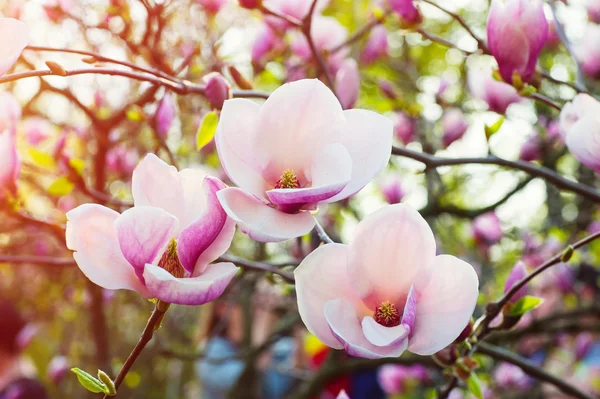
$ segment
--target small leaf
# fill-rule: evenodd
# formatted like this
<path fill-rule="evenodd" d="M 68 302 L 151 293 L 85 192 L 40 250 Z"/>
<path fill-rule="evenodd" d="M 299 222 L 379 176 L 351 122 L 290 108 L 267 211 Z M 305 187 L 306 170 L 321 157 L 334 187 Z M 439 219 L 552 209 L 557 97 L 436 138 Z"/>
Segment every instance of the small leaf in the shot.
<path fill-rule="evenodd" d="M 99 380 L 88 373 L 78 368 L 72 368 L 71 370 L 76 374 L 79 381 L 84 388 L 91 392 L 96 393 L 103 393 L 107 394 L 108 392 L 107 388 L 104 383 Z"/>
<path fill-rule="evenodd" d="M 83 171 L 85 167 L 85 163 L 84 160 L 77 158 L 70 158 L 69 163 L 70 167 L 80 176 L 82 176 Z"/>
<path fill-rule="evenodd" d="M 525 296 L 514 303 L 511 304 L 508 310 L 508 314 L 512 316 L 520 316 L 540 306 L 544 302 L 543 298 L 540 298 L 532 296 Z"/>
<path fill-rule="evenodd" d="M 476 374 L 477 373 L 471 373 L 467 381 L 468 388 L 471 393 L 476 397 L 479 399 L 483 399 L 483 393 L 479 379 Z"/>
<path fill-rule="evenodd" d="M 70 193 L 74 189 L 74 184 L 66 177 L 64 176 L 57 179 L 48 187 L 47 191 L 50 195 L 58 197 L 64 196 Z"/>
<path fill-rule="evenodd" d="M 129 120 L 134 121 L 141 121 L 145 119 L 143 111 L 140 106 L 136 105 L 133 105 L 127 110 L 126 115 Z"/>
<path fill-rule="evenodd" d="M 218 123 L 218 116 L 216 110 L 206 114 L 203 119 L 201 124 L 198 130 L 196 138 L 196 145 L 197 151 L 201 149 L 213 140 L 216 130 Z"/>
<path fill-rule="evenodd" d="M 574 247 L 570 245 L 569 245 L 564 251 L 561 257 L 561 261 L 564 262 L 568 262 L 571 258 L 574 252 Z"/>
<path fill-rule="evenodd" d="M 110 396 L 115 396 L 117 392 L 116 389 L 115 385 L 111 378 L 103 371 L 102 370 L 98 370 L 98 377 L 101 382 L 106 386 L 106 393 Z"/>
<path fill-rule="evenodd" d="M 51 155 L 33 148 L 29 148 L 28 152 L 34 164 L 41 167 L 50 168 L 54 167 L 56 163 L 54 159 Z"/>
<path fill-rule="evenodd" d="M 493 135 L 497 133 L 503 124 L 505 120 L 505 117 L 501 117 L 500 119 L 490 126 L 486 125 L 484 126 L 486 137 L 489 140 Z"/>

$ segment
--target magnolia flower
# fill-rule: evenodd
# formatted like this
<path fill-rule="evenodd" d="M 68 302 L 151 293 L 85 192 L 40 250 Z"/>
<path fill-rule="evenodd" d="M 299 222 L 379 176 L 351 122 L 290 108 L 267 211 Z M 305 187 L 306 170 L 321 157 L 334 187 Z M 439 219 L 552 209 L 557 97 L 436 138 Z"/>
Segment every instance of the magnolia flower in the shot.
<path fill-rule="evenodd" d="M 337 90 L 337 94 L 343 109 L 348 109 L 353 107 L 357 101 L 360 89 L 360 76 L 357 63 L 354 59 L 350 58 L 343 62 L 336 74 L 335 81 L 335 86 Z"/>
<path fill-rule="evenodd" d="M 165 94 L 160 102 L 155 115 L 156 130 L 160 137 L 166 138 L 169 131 L 177 115 L 176 104 L 171 94 L 165 92 Z"/>
<path fill-rule="evenodd" d="M 226 173 L 239 188 L 226 188 L 217 194 L 225 210 L 238 224 L 242 230 L 257 241 L 281 241 L 307 234 L 316 222 L 309 211 L 316 209 L 319 203 L 331 203 L 348 197 L 359 191 L 380 171 L 387 165 L 391 153 L 392 123 L 388 118 L 370 111 L 355 109 L 343 111 L 335 95 L 320 81 L 312 79 L 288 83 L 275 90 L 262 106 L 245 99 L 232 99 L 225 102 L 215 137 L 219 157 Z"/>
<path fill-rule="evenodd" d="M 277 12 L 280 14 L 291 17 L 297 20 L 301 20 L 309 13 L 313 0 L 264 0 L 263 4 L 269 9 Z M 330 0 L 317 0 L 314 13 L 317 15 L 321 13 L 327 6 Z M 276 19 L 280 21 L 271 20 L 277 24 L 280 24 L 282 20 L 280 17 Z"/>
<path fill-rule="evenodd" d="M 400 203 L 406 194 L 406 192 L 398 178 L 390 176 L 390 178 L 382 184 L 380 185 L 380 189 L 386 201 L 390 204 L 395 204 Z"/>
<path fill-rule="evenodd" d="M 378 380 L 380 385 L 386 394 L 391 396 L 403 393 L 411 384 L 426 383 L 430 378 L 429 373 L 427 369 L 421 365 L 417 364 L 410 366 L 389 364 L 381 367 L 378 373 Z"/>
<path fill-rule="evenodd" d="M 269 25 L 263 24 L 259 29 L 256 37 L 253 43 L 251 51 L 252 61 L 254 65 L 261 65 L 265 64 L 269 53 L 275 49 L 283 45 L 283 41 L 273 30 Z"/>
<path fill-rule="evenodd" d="M 494 0 L 489 13 L 487 23 L 487 31 L 488 45 L 491 53 L 497 60 L 502 78 L 509 83 L 513 83 L 513 76 L 516 72 L 525 82 L 530 81 L 535 71 L 537 59 L 548 35 L 548 24 L 543 9 L 543 3 L 539 0 Z"/>
<path fill-rule="evenodd" d="M 528 389 L 532 382 L 531 378 L 519 367 L 502 361 L 496 368 L 493 374 L 493 378 L 498 387 L 503 389 L 524 390 Z"/>
<path fill-rule="evenodd" d="M 214 109 L 221 109 L 223 105 L 224 101 L 231 97 L 231 89 L 230 85 L 224 77 L 220 73 L 216 72 L 212 72 L 203 77 L 202 79 L 205 85 L 205 95 L 207 99 L 211 105 Z"/>
<path fill-rule="evenodd" d="M 53 384 L 59 384 L 62 380 L 67 374 L 71 368 L 69 360 L 64 356 L 56 356 L 51 359 L 48 365 L 47 370 L 47 374 L 49 378 Z"/>
<path fill-rule="evenodd" d="M 527 276 L 525 265 L 522 261 L 518 261 L 514 266 L 509 275 L 505 284 L 504 292 L 505 294 L 511 290 L 515 284 Z M 510 299 L 510 302 L 515 302 L 524 297 L 527 293 L 527 284 L 518 290 Z"/>
<path fill-rule="evenodd" d="M 474 218 L 472 225 L 474 237 L 476 241 L 487 245 L 491 245 L 500 241 L 503 236 L 503 233 L 501 228 L 500 221 L 494 212 L 489 212 Z"/>
<path fill-rule="evenodd" d="M 588 0 L 586 1 L 586 5 L 588 16 L 588 17 L 592 22 L 596 23 L 600 23 L 600 1 L 596 0 Z"/>
<path fill-rule="evenodd" d="M 396 138 L 400 141 L 405 145 L 406 145 L 415 140 L 415 120 L 403 112 L 398 112 L 396 115 L 396 121 L 394 129 Z"/>
<path fill-rule="evenodd" d="M 442 128 L 443 132 L 442 141 L 444 147 L 448 147 L 454 142 L 460 139 L 465 133 L 469 126 L 461 110 L 456 108 L 451 109 L 447 110 L 442 119 Z"/>
<path fill-rule="evenodd" d="M 179 172 L 152 154 L 148 154 L 140 163 L 133 173 L 132 188 L 135 206 L 121 214 L 98 204 L 84 204 L 67 213 L 66 242 L 82 272 L 94 283 L 108 289 L 127 289 L 135 291 L 148 298 L 156 298 L 169 303 L 197 305 L 211 301 L 220 296 L 239 268 L 230 263 L 210 264 L 227 250 L 231 242 L 235 227 L 234 222 L 229 219 L 219 204 L 216 193 L 226 187 L 221 181 L 196 169 L 186 169 Z"/>
<path fill-rule="evenodd" d="M 398 357 L 406 350 L 421 355 L 431 355 L 453 342 L 468 323 L 478 298 L 478 278 L 472 266 L 457 258 L 447 255 L 436 256 L 436 243 L 430 227 L 417 211 L 403 204 L 385 206 L 359 223 L 349 245 L 327 244 L 317 249 L 305 258 L 295 272 L 296 288 L 299 312 L 306 327 L 325 344 L 336 349 L 345 349 L 350 355 L 368 358 Z"/>
<path fill-rule="evenodd" d="M 107 169 L 115 173 L 123 175 L 129 175 L 133 172 L 139 161 L 140 157 L 136 149 L 126 147 L 122 145 L 117 145 L 110 149 L 106 156 L 106 163 Z"/>
<path fill-rule="evenodd" d="M 219 12 L 223 6 L 227 3 L 227 0 L 196 0 L 197 3 L 203 8 L 206 13 L 213 15 Z"/>
<path fill-rule="evenodd" d="M 491 70 L 487 69 L 483 70 L 471 69 L 468 74 L 468 86 L 473 96 L 482 100 L 487 103 L 491 111 L 501 114 L 505 114 L 509 105 L 523 101 L 516 89 L 511 85 L 504 82 L 496 81 L 492 76 Z"/>
<path fill-rule="evenodd" d="M 566 104 L 563 108 L 560 115 L 560 128 L 561 132 L 565 138 L 566 145 L 575 158 L 583 164 L 600 173 L 600 102 L 586 94 L 578 94 L 572 101 Z"/>
<path fill-rule="evenodd" d="M 52 125 L 47 119 L 39 117 L 32 117 L 24 120 L 22 126 L 23 131 L 27 142 L 33 146 L 37 145 L 51 136 L 54 129 Z"/>
<path fill-rule="evenodd" d="M 519 155 L 519 159 L 527 162 L 535 160 L 541 159 L 542 155 L 542 144 L 540 135 L 536 132 L 535 132 L 528 137 L 522 146 Z"/>
<path fill-rule="evenodd" d="M 10 18 L 0 18 L 0 77 L 4 74 L 13 66 L 28 43 L 29 37 L 27 26 L 25 24 L 18 20 Z"/>
<path fill-rule="evenodd" d="M 404 21 L 411 24 L 420 22 L 422 18 L 418 10 L 414 4 L 413 0 L 387 0 L 393 11 L 399 15 Z"/>
<path fill-rule="evenodd" d="M 388 50 L 388 34 L 385 26 L 381 25 L 377 25 L 372 29 L 368 39 L 362 52 L 360 56 L 361 62 L 367 63 L 371 63 L 377 60 L 377 59 L 386 55 Z"/>
<path fill-rule="evenodd" d="M 587 75 L 593 78 L 597 78 L 600 77 L 600 49 L 597 44 L 600 39 L 600 25 L 589 23 L 587 26 L 582 40 L 574 46 L 574 54 L 579 62 L 583 72 Z"/>
<path fill-rule="evenodd" d="M 345 42 L 348 34 L 347 29 L 334 18 L 315 15 L 311 25 L 311 36 L 315 46 L 318 51 L 331 53 L 327 60 L 332 70 L 336 70 L 344 59 L 348 52 L 345 48 L 333 53 L 331 52 L 340 45 Z M 305 35 L 299 32 L 294 32 L 290 46 L 293 52 L 307 62 L 310 62 L 313 58 L 313 54 Z"/>

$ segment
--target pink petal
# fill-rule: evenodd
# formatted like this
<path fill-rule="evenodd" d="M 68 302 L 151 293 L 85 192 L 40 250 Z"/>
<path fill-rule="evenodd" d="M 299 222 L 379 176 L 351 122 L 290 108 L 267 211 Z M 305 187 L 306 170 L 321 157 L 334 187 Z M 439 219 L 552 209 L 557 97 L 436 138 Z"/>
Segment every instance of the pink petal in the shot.
<path fill-rule="evenodd" d="M 66 228 L 66 244 L 69 249 L 75 251 L 73 255 L 75 260 L 82 271 L 92 282 L 107 289 L 127 289 L 139 292 L 143 296 L 148 297 L 148 292 L 137 277 L 133 269 L 121 252 L 116 231 L 113 225 L 114 221 L 119 217 L 118 213 L 108 208 L 95 204 L 84 204 L 70 211 L 66 215 L 68 220 Z"/>
<path fill-rule="evenodd" d="M 355 288 L 367 305 L 373 309 L 385 300 L 394 303 L 404 302 L 414 279 L 420 271 L 430 266 L 435 258 L 436 245 L 433 234 L 427 223 L 417 211 L 404 203 L 387 206 L 372 214 L 360 222 L 349 245 L 348 266 L 348 272 Z"/>
<path fill-rule="evenodd" d="M 122 254 L 131 265 L 140 278 L 143 273 L 145 264 L 150 263 L 157 262 L 165 251 L 170 241 L 179 227 L 179 222 L 175 217 L 160 208 L 145 206 L 136 206 L 125 211 L 114 221 L 114 225 Z"/>
<path fill-rule="evenodd" d="M 12 131 L 6 129 L 4 132 L 0 131 L 0 201 L 9 193 L 16 194 L 17 182 L 20 173 L 21 163 L 16 146 L 16 138 Z"/>
<path fill-rule="evenodd" d="M 226 173 L 235 184 L 258 197 L 266 199 L 264 191 L 272 186 L 264 180 L 262 175 L 261 162 L 254 147 L 262 145 L 256 138 L 257 132 L 256 124 L 260 108 L 256 103 L 246 99 L 232 99 L 225 101 L 222 109 L 219 122 L 215 136 L 215 141 L 219 157 Z"/>
<path fill-rule="evenodd" d="M 270 207 L 251 195 L 238 188 L 227 188 L 218 192 L 217 195 L 225 211 L 233 219 L 237 222 L 241 230 L 255 240 L 263 242 L 271 242 L 282 241 L 304 235 L 310 232 L 314 226 L 315 222 L 313 216 L 308 212 L 301 212 L 294 214 L 287 214 Z"/>
<path fill-rule="evenodd" d="M 204 212 L 206 205 L 206 195 L 203 188 L 205 178 L 210 175 L 202 168 L 189 168 L 179 171 L 183 192 L 183 197 L 185 205 L 185 218 L 180 221 L 182 229 L 186 227 L 199 218 Z"/>
<path fill-rule="evenodd" d="M 349 302 L 343 299 L 333 299 L 325 303 L 325 316 L 330 328 L 332 334 L 343 346 L 347 353 L 353 356 L 373 359 L 387 357 L 398 357 L 403 353 L 407 346 L 408 340 L 405 339 L 401 341 L 404 344 L 395 346 L 393 345 L 380 347 L 372 344 L 364 335 L 359 318 L 353 305 Z"/>
<path fill-rule="evenodd" d="M 346 121 L 345 126 L 340 138 L 340 142 L 348 151 L 352 159 L 352 176 L 350 182 L 341 193 L 325 202 L 334 202 L 348 197 L 359 191 L 372 180 L 374 176 L 386 167 L 390 159 L 394 126 L 390 119 L 374 112 L 358 109 L 343 111 Z"/>
<path fill-rule="evenodd" d="M 0 18 L 0 76 L 6 73 L 15 63 L 23 50 L 27 46 L 29 39 L 28 27 L 25 24 L 18 20 L 10 18 Z"/>
<path fill-rule="evenodd" d="M 180 175 L 174 166 L 170 166 L 153 154 L 149 153 L 145 157 L 138 165 L 133 173 L 132 180 L 132 190 L 135 206 L 151 206 L 160 208 L 173 215 L 180 221 L 185 220 L 185 210 L 184 197 Z"/>
<path fill-rule="evenodd" d="M 216 193 L 226 187 L 219 179 L 212 177 L 206 177 L 204 181 L 204 195 L 206 199 L 207 205 L 203 213 L 200 217 L 181 232 L 178 242 L 178 252 L 179 258 L 184 268 L 193 275 L 197 276 L 205 270 L 208 264 L 224 253 L 229 247 L 235 231 L 235 222 L 229 218 L 221 206 Z"/>
<path fill-rule="evenodd" d="M 594 170 L 600 174 L 600 131 L 599 124 L 600 116 L 597 114 L 587 114 L 575 123 L 568 132 L 566 138 L 566 144 L 569 150 L 578 161 Z"/>
<path fill-rule="evenodd" d="M 150 264 L 146 264 L 143 276 L 151 296 L 169 303 L 185 305 L 200 305 L 212 301 L 221 295 L 237 272 L 238 268 L 233 263 L 217 263 L 209 266 L 204 273 L 199 276 L 191 278 L 176 278 L 165 270 L 155 265 Z"/>
<path fill-rule="evenodd" d="M 292 204 L 315 203 L 331 198 L 343 190 L 350 180 L 352 171 L 352 160 L 346 149 L 340 144 L 331 144 L 326 146 L 314 156 L 310 171 L 306 173 L 312 181 L 312 187 L 297 189 L 275 189 L 267 191 L 267 195 L 272 203 L 279 205 L 284 204 Z"/>
<path fill-rule="evenodd" d="M 415 288 L 418 297 L 415 324 L 410 339 L 408 350 L 419 355 L 430 355 L 439 351 L 454 341 L 468 324 L 476 305 L 478 294 L 478 278 L 472 266 L 457 258 L 447 255 L 436 256 L 433 266 L 415 280 Z"/>
<path fill-rule="evenodd" d="M 386 327 L 376 322 L 371 316 L 363 317 L 362 324 L 363 332 L 368 341 L 377 346 L 384 347 L 392 345 L 395 346 L 397 345 L 406 346 L 407 342 L 401 342 L 407 339 L 410 332 L 410 329 L 406 326 L 402 324 L 392 327 Z"/>
<path fill-rule="evenodd" d="M 333 299 L 342 298 L 352 302 L 360 302 L 353 290 L 346 272 L 348 246 L 340 244 L 329 244 L 318 248 L 307 256 L 294 271 L 298 308 L 301 317 L 307 329 L 326 345 L 336 349 L 342 349 L 342 346 L 332 334 L 324 314 L 325 303 Z"/>
<path fill-rule="evenodd" d="M 327 144 L 335 142 L 344 122 L 343 111 L 335 95 L 321 81 L 314 79 L 306 79 L 285 84 L 274 91 L 260 109 L 259 117 L 255 140 L 254 150 L 263 170 L 263 176 L 274 185 L 285 170 L 291 169 L 298 175 L 311 165 L 314 155 Z M 304 180 L 302 176 L 298 176 L 300 181 Z"/>

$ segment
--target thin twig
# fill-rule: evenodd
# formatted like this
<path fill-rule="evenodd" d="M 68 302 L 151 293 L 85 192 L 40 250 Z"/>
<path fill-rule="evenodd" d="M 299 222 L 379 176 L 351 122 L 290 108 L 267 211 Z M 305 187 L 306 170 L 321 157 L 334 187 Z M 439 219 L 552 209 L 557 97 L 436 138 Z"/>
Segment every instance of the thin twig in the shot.
<path fill-rule="evenodd" d="M 322 242 L 326 244 L 330 244 L 334 243 L 334 242 L 325 231 L 324 229 L 316 219 L 315 220 L 315 230 L 317 233 Z"/>
<path fill-rule="evenodd" d="M 349 37 L 343 42 L 329 51 L 333 54 L 345 47 L 350 45 L 359 40 L 368 33 L 375 27 L 385 22 L 385 19 L 391 14 L 392 10 L 386 10 L 383 15 L 383 16 L 379 18 L 373 17 L 363 26 L 357 30 Z"/>
<path fill-rule="evenodd" d="M 542 102 L 551 107 L 559 111 L 559 113 L 562 109 L 562 107 L 558 104 L 546 96 L 539 93 L 532 93 L 527 96 L 528 97 L 538 101 Z"/>
<path fill-rule="evenodd" d="M 317 74 L 322 74 L 324 77 L 326 85 L 335 93 L 335 87 L 328 67 L 320 51 L 315 44 L 311 32 L 314 11 L 315 11 L 318 0 L 313 0 L 309 11 L 302 21 L 302 31 L 305 36 L 317 65 Z"/>
<path fill-rule="evenodd" d="M 290 283 L 294 283 L 295 280 L 293 274 L 280 269 L 275 266 L 268 263 L 248 260 L 231 254 L 224 254 L 217 260 L 224 262 L 231 262 L 244 269 L 251 270 L 267 272 L 281 276 L 286 282 Z"/>
<path fill-rule="evenodd" d="M 62 258 L 47 256 L 23 255 L 0 255 L 0 263 L 21 264 L 39 264 L 57 266 L 75 266 L 76 264 L 73 258 Z"/>

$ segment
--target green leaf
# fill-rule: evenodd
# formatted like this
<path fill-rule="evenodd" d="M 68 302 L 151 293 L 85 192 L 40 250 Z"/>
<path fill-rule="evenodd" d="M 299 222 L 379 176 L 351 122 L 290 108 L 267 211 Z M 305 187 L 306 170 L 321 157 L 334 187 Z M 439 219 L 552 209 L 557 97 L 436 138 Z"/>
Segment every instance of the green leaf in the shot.
<path fill-rule="evenodd" d="M 493 135 L 497 133 L 503 124 L 505 120 L 504 116 L 500 118 L 500 119 L 490 126 L 486 125 L 484 126 L 486 137 L 489 140 Z"/>
<path fill-rule="evenodd" d="M 78 368 L 72 368 L 71 370 L 76 374 L 79 381 L 84 388 L 91 392 L 96 393 L 103 393 L 108 394 L 108 390 L 105 384 L 99 380 L 88 373 Z"/>
<path fill-rule="evenodd" d="M 476 374 L 477 373 L 472 372 L 469 377 L 467 381 L 467 385 L 469 390 L 473 395 L 479 399 L 483 399 L 483 393 L 479 379 Z"/>
<path fill-rule="evenodd" d="M 201 124 L 197 132 L 196 141 L 196 145 L 197 151 L 201 149 L 213 140 L 215 134 L 219 119 L 216 110 L 206 114 L 203 119 Z"/>
<path fill-rule="evenodd" d="M 508 312 L 509 315 L 514 316 L 520 316 L 540 306 L 544 301 L 544 299 L 532 296 L 525 296 L 514 303 L 510 305 Z"/>
<path fill-rule="evenodd" d="M 33 148 L 28 149 L 28 153 L 31 158 L 33 163 L 38 166 L 46 168 L 50 168 L 54 167 L 56 163 L 54 159 L 51 155 Z"/>
<path fill-rule="evenodd" d="M 98 370 L 98 377 L 101 382 L 106 386 L 106 393 L 110 396 L 115 396 L 117 392 L 116 389 L 115 385 L 111 378 L 103 371 L 102 370 Z"/>
<path fill-rule="evenodd" d="M 67 177 L 63 176 L 58 178 L 52 183 L 50 185 L 47 190 L 48 194 L 53 196 L 60 197 L 69 194 L 74 189 L 74 185 Z"/>

